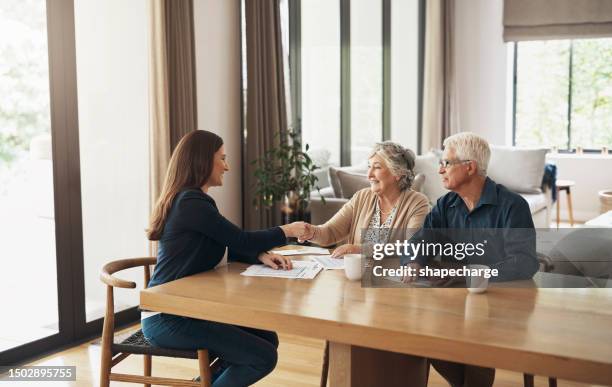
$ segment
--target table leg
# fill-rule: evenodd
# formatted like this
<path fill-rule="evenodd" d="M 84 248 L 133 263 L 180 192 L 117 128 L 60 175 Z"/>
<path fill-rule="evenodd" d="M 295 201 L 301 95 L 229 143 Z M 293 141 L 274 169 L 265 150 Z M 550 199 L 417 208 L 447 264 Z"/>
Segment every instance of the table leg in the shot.
<path fill-rule="evenodd" d="M 524 387 L 534 387 L 534 375 L 528 374 L 523 374 L 524 380 Z"/>
<path fill-rule="evenodd" d="M 359 387 L 382 386 L 389 387 L 410 385 L 417 387 L 427 385 L 427 362 L 425 358 L 355 346 L 340 343 L 330 342 L 330 387 Z"/>

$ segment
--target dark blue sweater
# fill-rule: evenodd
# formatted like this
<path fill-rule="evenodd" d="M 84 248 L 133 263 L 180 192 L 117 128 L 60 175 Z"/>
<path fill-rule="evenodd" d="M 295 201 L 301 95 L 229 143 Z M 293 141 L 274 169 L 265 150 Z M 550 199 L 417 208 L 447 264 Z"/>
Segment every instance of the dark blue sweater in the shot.
<path fill-rule="evenodd" d="M 499 270 L 499 276 L 493 280 L 502 281 L 532 278 L 539 266 L 536 254 L 536 234 L 529 206 L 525 199 L 487 177 L 479 201 L 471 212 L 457 193 L 450 192 L 438 199 L 435 205 L 425 219 L 423 228 L 414 234 L 411 241 L 453 240 L 457 242 L 487 242 L 484 257 L 473 256 L 463 263 L 476 264 L 484 264 Z M 416 261 L 424 266 L 431 257 L 417 255 Z M 401 263 L 405 264 L 409 261 L 404 258 Z"/>
<path fill-rule="evenodd" d="M 278 226 L 265 230 L 249 232 L 243 231 L 220 214 L 214 200 L 210 196 L 198 189 L 190 189 L 179 192 L 174 200 L 168 215 L 158 247 L 157 263 L 152 277 L 148 286 L 154 286 L 177 279 L 212 269 L 222 260 L 225 250 L 228 246 L 228 259 L 250 263 L 259 263 L 257 257 L 261 252 L 286 243 L 285 233 Z"/>

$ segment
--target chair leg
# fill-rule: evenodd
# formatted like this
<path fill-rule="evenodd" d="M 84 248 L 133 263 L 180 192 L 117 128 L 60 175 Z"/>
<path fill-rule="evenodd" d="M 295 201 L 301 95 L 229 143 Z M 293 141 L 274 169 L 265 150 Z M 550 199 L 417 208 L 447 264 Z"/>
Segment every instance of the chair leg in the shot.
<path fill-rule="evenodd" d="M 110 387 L 110 379 L 112 356 L 111 350 L 109 345 L 102 342 L 101 349 L 101 356 L 100 379 L 100 387 Z"/>
<path fill-rule="evenodd" d="M 524 387 L 534 387 L 534 376 L 530 374 L 524 374 Z"/>
<path fill-rule="evenodd" d="M 209 354 L 208 350 L 198 350 L 198 358 L 200 375 L 200 379 L 201 387 L 211 387 L 211 379 L 212 375 L 211 374 L 209 358 Z"/>
<path fill-rule="evenodd" d="M 557 387 L 557 379 L 552 377 L 549 377 L 549 387 Z"/>
<path fill-rule="evenodd" d="M 557 193 L 556 197 L 557 201 L 556 206 L 556 223 L 557 229 L 559 228 L 560 220 L 560 191 L 557 187 Z"/>
<path fill-rule="evenodd" d="M 144 355 L 144 376 L 151 376 L 152 372 L 152 359 L 151 355 Z M 144 387 L 151 387 L 151 384 L 144 384 Z"/>
<path fill-rule="evenodd" d="M 329 341 L 326 340 L 325 343 L 324 353 L 323 356 L 323 360 L 321 376 L 320 387 L 326 387 L 327 385 L 328 374 L 329 368 Z"/>
<path fill-rule="evenodd" d="M 110 376 L 112 365 L 112 349 L 114 325 L 114 295 L 112 286 L 107 286 L 106 293 L 106 308 L 103 326 L 103 330 L 101 344 L 101 356 L 100 379 L 100 387 L 109 387 L 110 383 Z"/>
<path fill-rule="evenodd" d="M 572 204 L 571 194 L 571 190 L 572 189 L 568 188 L 566 198 L 567 198 L 569 217 L 571 226 L 573 227 L 574 223 L 573 213 Z"/>
<path fill-rule="evenodd" d="M 110 381 L 109 376 L 111 371 L 110 364 L 110 356 L 108 356 L 108 359 L 105 359 L 106 355 L 102 354 L 101 366 L 100 373 L 100 387 L 109 387 L 110 385 Z"/>

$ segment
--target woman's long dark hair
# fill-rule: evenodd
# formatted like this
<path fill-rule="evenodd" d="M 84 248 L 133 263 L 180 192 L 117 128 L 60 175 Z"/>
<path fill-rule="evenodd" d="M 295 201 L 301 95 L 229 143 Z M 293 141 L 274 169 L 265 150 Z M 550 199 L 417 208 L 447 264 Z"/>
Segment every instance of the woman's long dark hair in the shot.
<path fill-rule="evenodd" d="M 214 156 L 223 144 L 222 138 L 212 132 L 201 130 L 195 130 L 182 137 L 175 149 L 170 159 L 162 191 L 153 210 L 147 234 L 149 240 L 160 240 L 166 220 L 174 199 L 181 190 L 188 188 L 201 188 L 208 181 L 214 165 Z"/>

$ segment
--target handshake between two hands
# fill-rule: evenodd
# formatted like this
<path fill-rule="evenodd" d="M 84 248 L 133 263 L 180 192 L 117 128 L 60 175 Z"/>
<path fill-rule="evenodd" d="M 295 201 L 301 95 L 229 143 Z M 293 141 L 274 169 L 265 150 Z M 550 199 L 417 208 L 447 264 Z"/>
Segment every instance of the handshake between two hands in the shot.
<path fill-rule="evenodd" d="M 290 224 L 281 226 L 287 237 L 296 237 L 299 243 L 316 239 L 317 235 L 319 231 L 318 227 L 305 222 L 300 221 L 298 222 L 294 222 Z M 335 258 L 339 258 L 346 254 L 362 253 L 360 245 L 352 244 L 345 244 L 338 247 L 332 252 L 331 256 Z"/>
<path fill-rule="evenodd" d="M 306 222 L 300 221 L 289 224 L 280 226 L 286 237 L 293 237 L 297 238 L 299 243 L 311 240 L 315 238 L 318 231 L 317 226 L 314 226 Z M 288 257 L 268 252 L 262 252 L 258 257 L 259 261 L 268 266 L 274 269 L 278 269 L 291 270 L 293 266 L 290 258 Z M 361 253 L 361 249 L 360 245 L 350 244 L 345 244 L 336 248 L 331 255 L 333 258 L 339 258 L 346 254 Z"/>
<path fill-rule="evenodd" d="M 305 241 L 313 240 L 317 236 L 318 228 L 306 222 L 300 221 L 289 224 L 280 226 L 286 237 L 293 237 L 297 238 L 299 243 L 303 243 Z M 290 258 L 276 254 L 264 252 L 259 255 L 258 259 L 264 264 L 272 268 L 290 270 L 293 266 Z M 361 249 L 360 245 L 350 244 L 345 244 L 336 248 L 331 255 L 333 258 L 339 258 L 346 254 L 361 253 Z"/>
<path fill-rule="evenodd" d="M 305 241 L 313 239 L 315 235 L 315 231 L 316 227 L 306 222 L 298 221 L 300 222 L 294 222 L 290 224 L 280 226 L 286 237 L 294 237 L 298 238 L 299 243 L 303 243 Z M 268 252 L 263 252 L 257 258 L 265 265 L 275 269 L 291 270 L 293 266 L 291 258 Z"/>
<path fill-rule="evenodd" d="M 304 243 L 302 242 L 308 241 L 314 238 L 316 231 L 316 227 L 306 222 L 298 221 L 293 223 L 281 226 L 287 237 L 293 237 L 297 238 L 299 243 Z"/>

